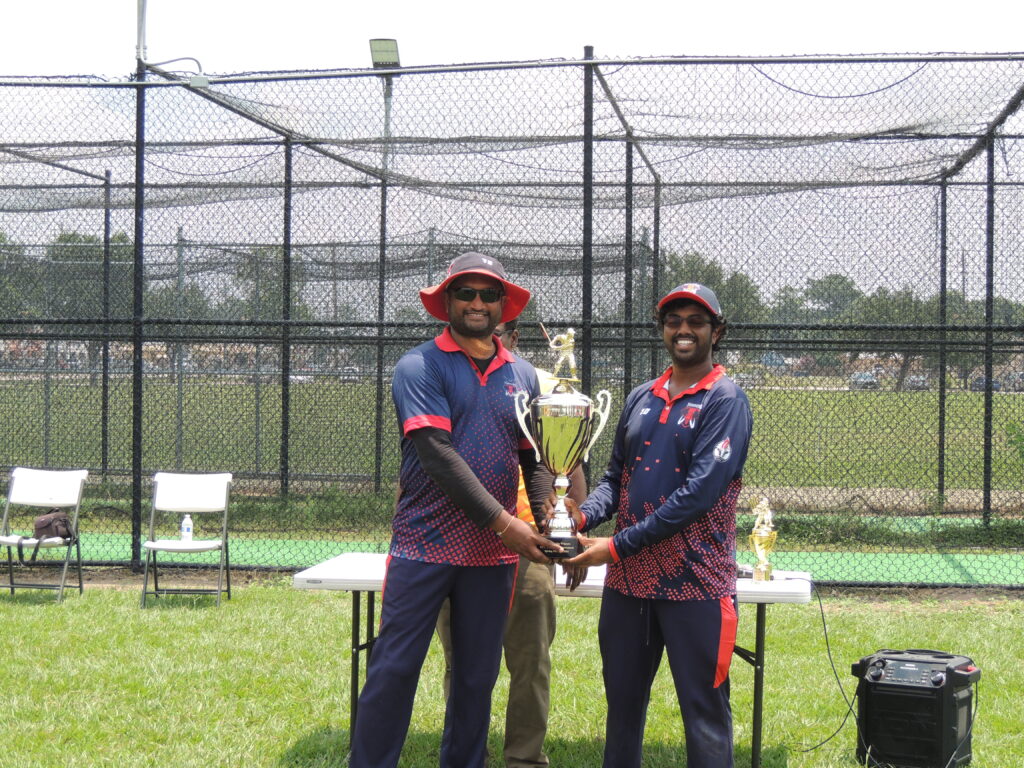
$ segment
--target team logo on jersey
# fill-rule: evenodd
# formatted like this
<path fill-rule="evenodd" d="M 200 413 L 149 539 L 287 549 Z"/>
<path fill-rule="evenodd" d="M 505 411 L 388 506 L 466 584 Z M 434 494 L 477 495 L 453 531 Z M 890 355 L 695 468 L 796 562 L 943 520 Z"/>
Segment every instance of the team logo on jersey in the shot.
<path fill-rule="evenodd" d="M 701 411 L 701 405 L 695 405 L 693 406 L 687 406 L 686 410 L 680 418 L 677 423 L 680 427 L 692 429 L 694 426 L 697 414 Z"/>
<path fill-rule="evenodd" d="M 731 446 L 730 439 L 727 437 L 715 445 L 713 452 L 714 459 L 718 462 L 727 462 L 731 455 Z"/>
<path fill-rule="evenodd" d="M 645 415 L 649 413 L 651 409 L 648 407 L 646 407 L 641 410 L 640 414 L 641 416 Z"/>
<path fill-rule="evenodd" d="M 514 397 L 519 390 L 516 384 L 510 382 L 505 384 L 505 393 L 507 397 Z"/>

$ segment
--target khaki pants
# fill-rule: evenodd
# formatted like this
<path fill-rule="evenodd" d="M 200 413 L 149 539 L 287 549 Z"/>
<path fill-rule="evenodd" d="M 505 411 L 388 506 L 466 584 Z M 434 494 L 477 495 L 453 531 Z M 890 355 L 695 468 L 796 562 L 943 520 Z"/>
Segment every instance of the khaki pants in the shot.
<path fill-rule="evenodd" d="M 505 729 L 504 756 L 507 768 L 524 768 L 549 765 L 549 761 L 543 750 L 550 700 L 550 646 L 555 634 L 556 625 L 553 574 L 554 565 L 533 563 L 521 557 L 510 613 L 507 620 L 504 637 L 505 663 L 510 675 L 509 693 Z M 446 600 L 439 617 L 437 630 L 446 658 L 445 691 L 448 695 L 450 660 L 449 608 Z"/>

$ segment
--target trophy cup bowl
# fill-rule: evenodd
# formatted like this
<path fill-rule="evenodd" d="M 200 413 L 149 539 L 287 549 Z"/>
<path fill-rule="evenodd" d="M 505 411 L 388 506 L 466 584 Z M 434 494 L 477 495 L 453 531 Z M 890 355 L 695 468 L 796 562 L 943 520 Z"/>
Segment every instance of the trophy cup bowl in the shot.
<path fill-rule="evenodd" d="M 576 523 L 566 508 L 565 499 L 570 483 L 568 477 L 582 461 L 587 460 L 590 448 L 600 435 L 606 423 L 612 396 L 604 389 L 597 396 L 600 407 L 596 408 L 592 399 L 575 390 L 563 379 L 550 394 L 542 395 L 527 404 L 528 392 L 518 392 L 515 400 L 516 414 L 523 431 L 535 449 L 538 459 L 555 476 L 554 487 L 557 500 L 546 533 L 547 538 L 563 548 L 565 552 L 545 551 L 551 558 L 568 558 L 579 554 Z"/>

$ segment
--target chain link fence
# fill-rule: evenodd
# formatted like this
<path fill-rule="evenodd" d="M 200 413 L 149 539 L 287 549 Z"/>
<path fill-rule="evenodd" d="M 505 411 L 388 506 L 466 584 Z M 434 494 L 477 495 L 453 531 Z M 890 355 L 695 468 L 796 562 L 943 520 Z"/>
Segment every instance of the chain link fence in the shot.
<path fill-rule="evenodd" d="M 664 370 L 668 360 L 650 321 L 654 300 L 679 282 L 697 280 L 716 289 L 731 324 L 720 358 L 751 398 L 756 432 L 745 475 L 739 542 L 753 521 L 746 502 L 769 498 L 780 530 L 776 568 L 810 570 L 820 583 L 1024 586 L 1024 285 L 1021 181 L 1024 59 L 1018 56 L 921 56 L 872 58 L 586 60 L 400 70 L 268 73 L 196 78 L 141 64 L 135 80 L 11 78 L 0 82 L 0 465 L 90 469 L 82 521 L 84 557 L 94 564 L 135 564 L 153 471 L 232 471 L 232 560 L 241 567 L 298 568 L 349 550 L 386 550 L 398 465 L 398 434 L 389 393 L 390 371 L 402 353 L 440 330 L 419 305 L 417 289 L 439 281 L 451 257 L 470 248 L 494 254 L 535 297 L 523 318 L 522 353 L 541 368 L 554 363 L 541 330 L 575 328 L 583 391 L 611 390 L 614 416 L 630 389 Z M 593 451 L 589 477 L 596 483 L 610 450 L 611 429 Z"/>

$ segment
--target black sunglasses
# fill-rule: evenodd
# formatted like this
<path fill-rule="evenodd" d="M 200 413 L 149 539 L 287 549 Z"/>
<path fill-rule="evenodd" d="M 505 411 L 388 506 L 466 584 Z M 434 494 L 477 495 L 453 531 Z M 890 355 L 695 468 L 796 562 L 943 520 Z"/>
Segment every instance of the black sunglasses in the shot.
<path fill-rule="evenodd" d="M 468 303 L 474 301 L 478 295 L 483 302 L 488 304 L 498 302 L 504 294 L 501 289 L 492 287 L 481 289 L 476 289 L 466 286 L 449 289 L 450 294 L 460 301 Z"/>
<path fill-rule="evenodd" d="M 696 314 L 685 317 L 673 314 L 669 314 L 663 318 L 662 324 L 669 329 L 675 329 L 681 327 L 684 322 L 691 328 L 696 330 L 701 329 L 712 323 L 711 319 L 704 315 Z"/>

